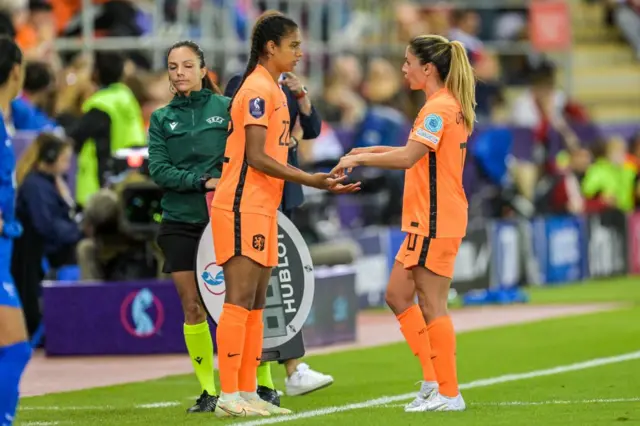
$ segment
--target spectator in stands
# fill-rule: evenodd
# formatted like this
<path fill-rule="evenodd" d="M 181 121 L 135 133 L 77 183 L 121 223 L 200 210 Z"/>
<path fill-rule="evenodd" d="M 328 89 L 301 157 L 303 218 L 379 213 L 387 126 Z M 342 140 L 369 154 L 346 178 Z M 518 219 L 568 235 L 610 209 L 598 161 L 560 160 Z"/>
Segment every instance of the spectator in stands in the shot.
<path fill-rule="evenodd" d="M 0 9 L 0 35 L 5 35 L 11 38 L 11 39 L 15 38 L 16 32 L 12 16 L 10 12 L 6 10 Z"/>
<path fill-rule="evenodd" d="M 56 33 L 55 24 L 55 19 L 51 4 L 46 0 L 29 0 L 28 5 L 28 12 L 25 21 L 22 25 L 17 26 L 16 40 L 23 50 L 27 59 L 40 60 L 51 63 L 58 60 L 57 59 L 54 43 Z"/>
<path fill-rule="evenodd" d="M 139 37 L 143 35 L 143 29 L 139 23 L 138 18 L 139 13 L 136 2 L 123 0 L 91 0 L 95 7 L 93 14 L 94 18 L 94 29 L 96 37 Z M 81 0 L 52 0 L 56 3 L 66 3 L 72 6 L 72 18 L 68 20 L 61 34 L 66 37 L 76 37 L 82 34 Z M 130 59 L 138 66 L 145 69 L 151 69 L 151 63 L 147 52 L 140 50 L 137 51 L 127 50 L 125 56 Z M 63 9 L 58 6 L 58 10 Z"/>
<path fill-rule="evenodd" d="M 56 126 L 55 121 L 51 118 L 50 114 L 53 110 L 52 101 L 54 101 L 55 92 L 54 77 L 51 69 L 45 62 L 27 62 L 26 67 L 24 85 L 22 95 L 11 102 L 11 114 L 14 126 L 18 130 L 29 130 L 34 131 L 53 130 Z"/>
<path fill-rule="evenodd" d="M 3 35 L 9 36 L 13 39 L 15 39 L 19 28 L 24 25 L 28 17 L 28 0 L 0 0 L 0 28 Z"/>
<path fill-rule="evenodd" d="M 427 22 L 422 18 L 421 14 L 420 7 L 414 3 L 409 1 L 404 1 L 402 2 L 398 2 L 395 7 L 395 14 L 399 29 L 400 42 L 407 42 L 414 37 L 422 34 L 426 34 L 431 32 Z"/>
<path fill-rule="evenodd" d="M 531 129 L 534 133 L 536 145 L 534 151 L 533 163 L 524 163 L 519 166 L 516 179 L 519 183 L 521 193 L 529 200 L 533 200 L 534 192 L 538 177 L 554 160 L 548 151 L 548 146 L 550 131 L 558 132 L 562 136 L 567 149 L 571 151 L 579 147 L 579 141 L 573 130 L 569 126 L 568 121 L 586 121 L 586 115 L 580 106 L 570 101 L 564 92 L 556 87 L 555 72 L 555 66 L 550 63 L 545 63 L 536 70 L 531 87 L 515 100 L 512 106 L 511 121 L 513 125 Z"/>
<path fill-rule="evenodd" d="M 56 120 L 68 133 L 74 130 L 74 126 L 79 123 L 83 115 L 82 107 L 85 101 L 95 93 L 96 89 L 92 76 L 93 73 L 90 58 L 84 55 L 77 55 L 71 63 L 62 70 L 61 75 L 57 82 L 55 103 L 54 110 L 54 116 Z"/>
<path fill-rule="evenodd" d="M 614 207 L 626 212 L 632 211 L 635 207 L 634 199 L 636 176 L 637 174 L 632 166 L 626 162 L 626 144 L 623 138 L 615 136 L 610 138 L 604 143 L 597 144 L 595 148 L 595 162 L 587 169 L 581 186 L 585 197 L 592 202 L 599 202 L 601 207 Z"/>
<path fill-rule="evenodd" d="M 640 210 L 640 131 L 632 136 L 629 145 L 628 152 L 626 157 L 625 166 L 630 169 L 635 173 L 634 192 L 634 207 L 636 210 Z"/>
<path fill-rule="evenodd" d="M 341 127 L 353 129 L 362 119 L 366 108 L 365 102 L 359 93 L 362 82 L 362 71 L 358 58 L 353 55 L 346 55 L 334 59 L 333 69 L 327 80 L 322 98 L 317 100 L 315 103 L 318 110 L 323 119 L 332 124 L 339 124 Z"/>
<path fill-rule="evenodd" d="M 362 91 L 368 103 L 367 108 L 362 121 L 356 129 L 352 148 L 366 148 L 374 146 L 401 146 L 406 140 L 410 123 L 401 110 L 406 102 L 400 78 L 394 66 L 387 59 L 375 58 L 369 64 L 366 80 L 363 85 Z M 357 169 L 354 173 L 359 176 L 355 179 L 365 182 L 364 186 L 376 192 L 383 191 L 389 193 L 384 206 L 379 209 L 374 209 L 385 224 L 398 222 L 401 214 L 402 197 L 404 182 L 404 171 L 375 169 Z M 373 184 L 367 185 L 366 180 Z"/>
<path fill-rule="evenodd" d="M 478 36 L 481 24 L 480 15 L 476 11 L 469 9 L 455 9 L 452 14 L 453 27 L 449 32 L 449 39 L 462 42 L 466 49 L 471 63 L 474 67 L 478 80 L 476 88 L 476 113 L 479 121 L 487 121 L 491 119 L 493 107 L 502 102 L 501 85 L 498 80 L 499 72 L 499 65 L 496 57 L 485 49 L 484 44 Z"/>
<path fill-rule="evenodd" d="M 18 189 L 16 213 L 24 228 L 22 236 L 15 241 L 12 263 L 12 270 L 23 304 L 29 333 L 34 334 L 41 320 L 39 304 L 39 285 L 44 276 L 42 261 L 45 256 L 53 269 L 64 265 L 75 264 L 75 246 L 82 237 L 82 233 L 74 219 L 74 202 L 63 175 L 69 170 L 72 153 L 72 144 L 51 134 L 43 133 L 32 143 L 22 156 L 17 165 L 16 176 Z"/>
<path fill-rule="evenodd" d="M 614 21 L 635 51 L 637 59 L 640 60 L 640 0 L 607 0 L 612 10 Z"/>
<path fill-rule="evenodd" d="M 627 161 L 633 164 L 635 164 L 636 168 L 640 171 L 640 132 L 635 133 L 630 140 L 629 147 L 629 151 L 627 157 Z"/>
<path fill-rule="evenodd" d="M 475 10 L 469 9 L 455 9 L 452 14 L 452 20 L 453 28 L 449 30 L 449 39 L 462 42 L 468 53 L 470 61 L 473 64 L 480 59 L 484 51 L 484 45 L 478 36 L 481 23 L 479 14 Z"/>
<path fill-rule="evenodd" d="M 543 177 L 536 202 L 536 214 L 579 214 L 600 210 L 600 203 L 587 202 L 581 190 L 581 182 L 591 162 L 591 154 L 587 149 L 581 148 L 560 157 L 554 172 Z"/>
<path fill-rule="evenodd" d="M 141 108 L 131 89 L 122 82 L 125 69 L 125 58 L 118 53 L 106 52 L 99 52 L 95 55 L 93 76 L 95 83 L 99 86 L 99 90 L 86 100 L 82 107 L 84 115 L 67 133 L 75 141 L 75 149 L 78 154 L 78 169 L 76 193 L 76 201 L 81 207 L 85 205 L 89 197 L 96 192 L 105 184 L 110 172 L 111 155 L 117 150 L 130 147 L 147 145 Z"/>

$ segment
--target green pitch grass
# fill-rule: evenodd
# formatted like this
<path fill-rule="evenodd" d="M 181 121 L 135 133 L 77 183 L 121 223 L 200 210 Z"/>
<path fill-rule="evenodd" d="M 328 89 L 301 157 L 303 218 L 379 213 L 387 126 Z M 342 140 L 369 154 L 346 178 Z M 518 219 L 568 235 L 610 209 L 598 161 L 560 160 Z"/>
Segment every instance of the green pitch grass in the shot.
<path fill-rule="evenodd" d="M 472 385 L 462 392 L 469 408 L 463 413 L 404 413 L 401 406 L 406 400 L 381 401 L 377 404 L 371 400 L 410 393 L 418 389 L 412 384 L 422 378 L 418 363 L 404 343 L 381 347 L 313 357 L 306 359 L 314 369 L 332 374 L 336 380 L 333 386 L 308 396 L 281 399 L 284 405 L 298 414 L 320 409 L 316 414 L 284 423 L 294 425 L 423 425 L 429 422 L 446 425 L 598 425 L 628 421 L 635 424 L 640 422 L 640 355 L 634 359 L 566 372 L 552 371 L 543 376 L 528 378 L 516 377 L 513 381 L 483 386 Z M 463 385 L 478 380 L 542 370 L 640 351 L 640 278 L 631 278 L 532 290 L 532 303 L 623 302 L 628 303 L 614 311 L 563 318 L 460 334 L 458 340 L 459 380 Z M 242 423 L 256 419 L 234 420 L 219 420 L 211 415 L 186 415 L 184 411 L 199 392 L 195 377 L 186 375 L 133 384 L 22 399 L 17 425 L 209 425 L 219 423 Z M 366 407 L 330 414 L 322 410 L 333 406 L 343 411 L 348 404 L 365 403 Z M 275 384 L 283 385 L 283 368 L 274 364 Z M 153 408 L 140 408 L 146 403 Z"/>

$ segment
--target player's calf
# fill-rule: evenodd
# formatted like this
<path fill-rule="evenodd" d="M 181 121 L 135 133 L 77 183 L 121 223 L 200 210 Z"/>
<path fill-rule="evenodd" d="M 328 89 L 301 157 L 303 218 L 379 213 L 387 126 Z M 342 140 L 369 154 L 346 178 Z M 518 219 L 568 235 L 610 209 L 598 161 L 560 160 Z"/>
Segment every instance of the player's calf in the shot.
<path fill-rule="evenodd" d="M 23 372 L 31 357 L 32 351 L 29 343 L 25 341 L 7 346 L 0 347 L 0 424 L 9 426 L 13 424 L 14 419 L 19 399 L 19 385 Z"/>

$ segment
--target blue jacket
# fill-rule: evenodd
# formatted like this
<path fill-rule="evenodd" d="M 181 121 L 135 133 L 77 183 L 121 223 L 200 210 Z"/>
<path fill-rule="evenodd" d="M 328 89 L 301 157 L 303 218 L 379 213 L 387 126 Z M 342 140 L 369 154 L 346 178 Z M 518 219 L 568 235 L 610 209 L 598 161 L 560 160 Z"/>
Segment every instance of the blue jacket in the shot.
<path fill-rule="evenodd" d="M 16 98 L 11 103 L 12 117 L 14 126 L 16 130 L 31 131 L 37 131 L 52 130 L 56 127 L 56 123 L 51 119 L 42 111 L 25 99 L 21 98 Z"/>
<path fill-rule="evenodd" d="M 354 140 L 354 148 L 369 147 L 378 145 L 387 146 L 400 146 L 404 144 L 408 135 L 407 129 L 410 123 L 401 112 L 391 107 L 378 105 L 373 105 L 368 108 L 362 122 L 357 129 Z"/>
<path fill-rule="evenodd" d="M 0 281 L 11 281 L 11 276 L 10 272 L 13 242 L 12 240 L 19 237 L 22 233 L 22 228 L 20 224 L 16 219 L 15 210 L 16 184 L 15 175 L 15 157 L 12 144 L 4 124 L 4 117 L 0 112 L 0 210 L 4 224 L 0 237 Z"/>
<path fill-rule="evenodd" d="M 281 86 L 287 98 L 287 102 L 290 114 L 290 128 L 294 128 L 299 116 L 300 122 L 303 132 L 303 139 L 316 139 L 320 134 L 322 122 L 320 117 L 313 105 L 311 115 L 307 116 L 300 113 L 298 102 L 295 96 L 287 86 Z M 285 182 L 281 208 L 287 214 L 304 202 L 304 197 L 301 185 L 289 182 Z M 242 76 L 234 76 L 227 84 L 224 95 L 231 98 L 236 91 L 241 80 Z M 298 154 L 298 146 L 290 149 L 288 155 L 288 163 L 295 167 L 299 167 Z"/>
<path fill-rule="evenodd" d="M 70 216 L 70 208 L 57 189 L 54 177 L 50 175 L 36 171 L 32 171 L 25 178 L 18 191 L 16 210 L 25 227 L 32 227 L 43 241 L 44 255 L 54 254 L 64 247 L 75 244 L 82 238 L 82 234 L 77 224 Z"/>

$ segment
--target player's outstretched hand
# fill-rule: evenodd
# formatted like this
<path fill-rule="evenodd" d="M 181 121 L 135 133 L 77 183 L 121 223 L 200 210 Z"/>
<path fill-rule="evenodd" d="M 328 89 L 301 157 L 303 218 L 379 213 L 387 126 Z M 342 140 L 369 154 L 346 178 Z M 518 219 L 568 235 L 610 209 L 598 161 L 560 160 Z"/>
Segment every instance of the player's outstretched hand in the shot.
<path fill-rule="evenodd" d="M 316 173 L 311 175 L 310 179 L 307 185 L 316 188 L 325 190 L 329 190 L 339 184 L 348 177 L 345 175 L 337 177 L 331 174 L 327 173 Z"/>
<path fill-rule="evenodd" d="M 342 157 L 339 162 L 330 173 L 335 176 L 344 176 L 345 172 L 350 173 L 354 167 L 356 167 L 359 165 L 358 160 L 358 155 L 348 155 Z"/>
<path fill-rule="evenodd" d="M 361 182 L 358 182 L 350 184 L 343 185 L 345 184 L 338 184 L 330 188 L 329 189 L 330 192 L 337 194 L 355 193 L 361 190 Z"/>

